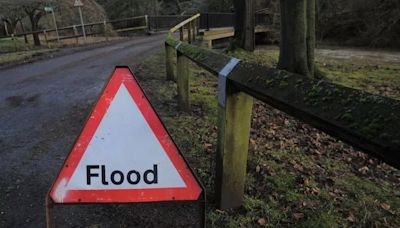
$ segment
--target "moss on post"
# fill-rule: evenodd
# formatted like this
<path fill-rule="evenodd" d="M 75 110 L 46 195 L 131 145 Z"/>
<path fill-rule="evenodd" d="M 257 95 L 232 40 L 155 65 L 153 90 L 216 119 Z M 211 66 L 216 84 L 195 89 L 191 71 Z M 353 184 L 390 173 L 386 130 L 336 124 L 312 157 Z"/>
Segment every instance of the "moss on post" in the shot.
<path fill-rule="evenodd" d="M 174 62 L 175 54 L 175 49 L 169 45 L 167 44 L 165 44 L 165 48 L 166 56 L 165 54 L 166 66 L 166 70 L 167 80 L 171 80 L 176 81 L 175 72 Z"/>
<path fill-rule="evenodd" d="M 253 101 L 252 97 L 234 88 L 228 79 L 226 86 L 226 100 L 225 107 L 219 106 L 219 118 L 218 123 L 219 127 L 216 166 L 216 181 L 215 179 L 217 205 L 221 209 L 235 208 L 242 205 L 246 175 L 246 170 L 248 149 Z"/>
<path fill-rule="evenodd" d="M 180 110 L 183 111 L 189 111 L 190 109 L 189 89 L 190 67 L 190 61 L 187 57 L 183 55 L 178 52 L 177 55 L 177 75 L 178 97 L 178 105 Z"/>

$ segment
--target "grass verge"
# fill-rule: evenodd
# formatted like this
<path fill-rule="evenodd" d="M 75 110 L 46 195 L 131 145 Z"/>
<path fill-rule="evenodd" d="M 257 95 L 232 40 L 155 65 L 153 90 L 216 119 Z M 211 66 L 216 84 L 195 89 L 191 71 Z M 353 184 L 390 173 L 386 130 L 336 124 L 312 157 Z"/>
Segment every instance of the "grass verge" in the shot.
<path fill-rule="evenodd" d="M 159 54 L 146 59 L 134 69 L 135 74 L 177 144 L 206 187 L 208 195 L 207 222 L 210 227 L 255 227 L 259 226 L 272 227 L 290 226 L 303 227 L 400 227 L 400 171 L 394 169 L 373 159 L 341 142 L 262 103 L 256 102 L 254 106 L 247 171 L 247 179 L 243 206 L 237 209 L 222 211 L 215 208 L 213 191 L 214 187 L 214 164 L 217 136 L 216 89 L 217 83 L 216 79 L 195 66 L 191 78 L 191 90 L 192 108 L 189 113 L 177 111 L 176 94 L 176 83 L 165 81 L 164 54 Z M 250 56 L 257 60 L 261 59 L 257 57 Z M 244 57 L 242 53 L 236 57 Z M 277 56 L 271 56 L 272 60 Z"/>

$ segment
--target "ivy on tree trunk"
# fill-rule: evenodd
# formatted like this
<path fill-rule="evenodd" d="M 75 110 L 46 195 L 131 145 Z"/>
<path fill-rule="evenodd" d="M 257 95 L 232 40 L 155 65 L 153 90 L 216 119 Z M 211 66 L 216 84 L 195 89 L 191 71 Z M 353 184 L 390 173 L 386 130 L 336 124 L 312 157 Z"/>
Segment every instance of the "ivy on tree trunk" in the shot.
<path fill-rule="evenodd" d="M 314 60 L 315 38 L 315 10 L 316 0 L 280 0 L 281 6 L 281 37 L 280 52 L 278 68 L 309 77 L 314 77 Z"/>

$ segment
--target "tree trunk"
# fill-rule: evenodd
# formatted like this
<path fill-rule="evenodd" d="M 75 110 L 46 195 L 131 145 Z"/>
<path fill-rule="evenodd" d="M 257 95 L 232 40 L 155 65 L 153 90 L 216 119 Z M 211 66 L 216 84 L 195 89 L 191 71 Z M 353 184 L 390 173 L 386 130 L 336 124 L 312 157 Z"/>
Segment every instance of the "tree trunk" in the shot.
<path fill-rule="evenodd" d="M 176 0 L 175 3 L 177 8 L 178 14 L 181 14 L 182 12 L 181 5 L 179 0 Z"/>
<path fill-rule="evenodd" d="M 280 52 L 278 68 L 309 77 L 314 77 L 314 60 L 315 38 L 315 0 L 281 0 L 281 37 Z"/>
<path fill-rule="evenodd" d="M 25 29 L 23 24 L 21 20 L 19 21 L 20 23 L 21 29 L 24 34 L 24 40 L 27 45 L 29 42 L 27 36 L 25 32 Z"/>
<path fill-rule="evenodd" d="M 18 20 L 12 19 L 5 19 L 4 22 L 8 24 L 9 33 L 11 30 L 11 34 L 16 34 L 16 31 Z"/>
<path fill-rule="evenodd" d="M 235 14 L 235 25 L 234 46 L 237 47 L 242 48 L 248 51 L 254 51 L 255 45 L 255 40 L 254 27 L 255 23 L 254 12 L 254 0 L 234 0 Z"/>
<path fill-rule="evenodd" d="M 39 36 L 39 33 L 34 33 L 32 34 L 33 38 L 35 47 L 36 46 L 40 46 L 41 44 Z M 38 25 L 36 23 L 32 22 L 32 32 L 36 32 L 38 28 Z"/>
<path fill-rule="evenodd" d="M 28 16 L 30 20 L 32 31 L 32 32 L 36 32 L 37 31 L 39 27 L 38 25 L 42 15 L 42 12 L 37 9 L 39 8 L 35 8 L 26 7 L 24 10 Z M 39 46 L 41 45 L 39 35 L 39 33 L 33 33 L 32 36 L 33 36 L 34 44 L 35 46 Z"/>

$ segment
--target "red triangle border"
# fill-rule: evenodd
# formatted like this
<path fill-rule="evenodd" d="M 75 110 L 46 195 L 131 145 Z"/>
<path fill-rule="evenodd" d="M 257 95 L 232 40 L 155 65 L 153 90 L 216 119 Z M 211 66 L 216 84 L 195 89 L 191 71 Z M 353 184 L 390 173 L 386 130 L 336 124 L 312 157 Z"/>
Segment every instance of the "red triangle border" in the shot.
<path fill-rule="evenodd" d="M 89 117 L 58 175 L 56 180 L 50 190 L 50 196 L 55 203 L 117 203 L 140 202 L 181 201 L 193 201 L 199 199 L 200 195 L 203 191 L 201 186 L 174 143 L 131 72 L 128 67 L 117 67 L 114 71 Z M 158 140 L 186 185 L 186 188 L 129 189 L 101 190 L 62 190 L 72 176 L 105 114 L 119 89 L 122 84 L 125 86 Z"/>

